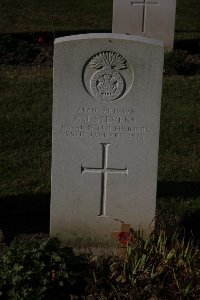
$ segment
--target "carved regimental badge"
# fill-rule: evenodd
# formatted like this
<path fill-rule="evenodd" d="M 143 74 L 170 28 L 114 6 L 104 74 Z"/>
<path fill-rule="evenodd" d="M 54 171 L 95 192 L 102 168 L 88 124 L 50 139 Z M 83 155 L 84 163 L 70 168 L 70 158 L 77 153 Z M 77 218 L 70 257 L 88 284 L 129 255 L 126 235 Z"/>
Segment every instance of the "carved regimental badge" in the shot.
<path fill-rule="evenodd" d="M 121 55 L 117 53 L 109 51 L 105 51 L 97 54 L 92 57 L 86 65 L 84 72 L 84 83 L 87 90 L 91 95 L 100 101 L 108 102 L 113 101 L 119 99 L 123 96 L 129 91 L 133 81 L 133 73 L 131 68 L 126 59 Z"/>

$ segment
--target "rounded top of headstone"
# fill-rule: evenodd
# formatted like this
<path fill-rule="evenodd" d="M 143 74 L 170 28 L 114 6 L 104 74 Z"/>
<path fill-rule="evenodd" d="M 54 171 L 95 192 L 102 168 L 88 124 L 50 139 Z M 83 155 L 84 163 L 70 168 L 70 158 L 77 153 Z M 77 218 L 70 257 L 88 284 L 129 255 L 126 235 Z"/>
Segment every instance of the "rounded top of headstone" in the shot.
<path fill-rule="evenodd" d="M 65 42 L 70 41 L 82 40 L 95 39 L 110 39 L 110 40 L 114 39 L 118 39 L 131 41 L 136 42 L 145 43 L 153 46 L 164 47 L 163 41 L 136 35 L 112 33 L 91 33 L 89 34 L 85 34 L 73 35 L 56 38 L 54 42 L 56 44 Z"/>

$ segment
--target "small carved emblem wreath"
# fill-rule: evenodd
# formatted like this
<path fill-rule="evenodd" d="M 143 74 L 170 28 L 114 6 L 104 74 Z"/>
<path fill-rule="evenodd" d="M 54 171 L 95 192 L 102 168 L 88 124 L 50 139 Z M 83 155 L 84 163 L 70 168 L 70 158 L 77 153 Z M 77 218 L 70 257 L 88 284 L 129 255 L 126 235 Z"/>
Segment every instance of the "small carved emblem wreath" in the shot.
<path fill-rule="evenodd" d="M 100 101 L 112 101 L 117 99 L 121 97 L 125 90 L 125 82 L 124 78 L 119 70 L 127 69 L 127 62 L 125 58 L 121 55 L 114 52 L 106 51 L 95 55 L 89 62 L 90 67 L 99 70 L 94 73 L 91 79 L 90 84 L 90 88 L 92 95 Z"/>

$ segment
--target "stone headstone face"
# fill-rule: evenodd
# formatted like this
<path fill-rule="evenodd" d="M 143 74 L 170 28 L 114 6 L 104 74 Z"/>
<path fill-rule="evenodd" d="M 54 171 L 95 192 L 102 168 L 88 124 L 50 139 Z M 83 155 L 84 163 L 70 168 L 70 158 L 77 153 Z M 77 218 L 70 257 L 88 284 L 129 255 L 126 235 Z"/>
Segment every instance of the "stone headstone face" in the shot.
<path fill-rule="evenodd" d="M 120 232 L 122 224 L 126 224 L 136 230 L 140 229 L 147 233 L 153 228 L 153 221 L 155 214 L 160 112 L 163 59 L 163 46 L 161 42 L 139 37 L 116 34 L 89 34 L 60 38 L 56 39 L 54 55 L 54 87 L 53 120 L 52 171 L 51 214 L 51 235 L 58 235 L 64 241 L 71 240 L 75 244 L 93 241 L 97 244 L 112 241 L 112 232 Z"/>
<path fill-rule="evenodd" d="M 125 33 L 138 35 L 152 38 L 164 41 L 165 49 L 167 51 L 173 50 L 174 34 L 175 21 L 176 5 L 176 0 L 114 0 L 113 5 L 113 20 L 112 33 Z"/>

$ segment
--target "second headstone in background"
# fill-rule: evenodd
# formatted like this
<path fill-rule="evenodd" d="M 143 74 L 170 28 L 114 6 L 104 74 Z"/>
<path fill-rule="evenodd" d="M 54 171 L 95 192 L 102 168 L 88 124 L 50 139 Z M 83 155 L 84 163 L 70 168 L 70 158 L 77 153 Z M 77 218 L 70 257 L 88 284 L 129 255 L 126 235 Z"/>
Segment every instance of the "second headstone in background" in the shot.
<path fill-rule="evenodd" d="M 176 5 L 176 0 L 114 0 L 113 5 L 113 21 L 112 32 L 115 33 L 135 34 L 137 35 L 144 36 L 161 40 L 164 42 L 166 52 L 173 50 L 174 36 L 175 19 Z"/>

